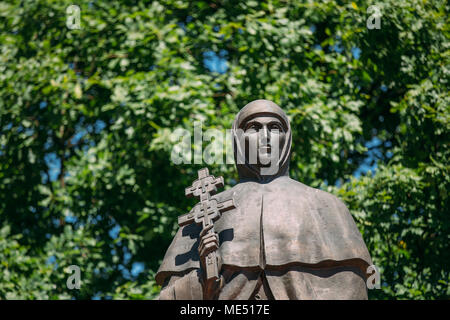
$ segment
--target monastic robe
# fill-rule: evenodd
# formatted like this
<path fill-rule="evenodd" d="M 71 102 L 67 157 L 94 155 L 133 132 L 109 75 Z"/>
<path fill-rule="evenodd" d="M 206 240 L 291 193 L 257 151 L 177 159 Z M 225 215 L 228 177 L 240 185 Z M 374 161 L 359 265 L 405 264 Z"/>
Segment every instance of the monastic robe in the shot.
<path fill-rule="evenodd" d="M 234 198 L 236 208 L 226 212 L 215 223 L 215 230 L 218 234 L 220 247 L 218 253 L 221 260 L 226 284 L 219 298 L 224 299 L 236 298 L 249 299 L 253 294 L 262 273 L 275 299 L 290 299 L 351 298 L 362 299 L 367 298 L 365 279 L 366 270 L 371 263 L 370 255 L 351 215 L 345 205 L 335 196 L 323 191 L 309 187 L 286 176 L 281 176 L 268 183 L 246 182 L 238 184 L 232 188 L 214 196 L 219 202 Z M 179 229 L 166 254 L 156 277 L 156 282 L 162 285 L 169 277 L 189 274 L 191 288 L 198 277 L 196 270 L 200 269 L 198 250 L 198 236 L 201 228 L 194 224 Z M 250 275 L 237 277 L 241 270 Z M 195 297 L 188 294 L 183 298 L 188 299 Z M 231 279 L 235 281 L 234 285 L 229 284 Z M 336 292 L 343 292 L 336 296 Z"/>

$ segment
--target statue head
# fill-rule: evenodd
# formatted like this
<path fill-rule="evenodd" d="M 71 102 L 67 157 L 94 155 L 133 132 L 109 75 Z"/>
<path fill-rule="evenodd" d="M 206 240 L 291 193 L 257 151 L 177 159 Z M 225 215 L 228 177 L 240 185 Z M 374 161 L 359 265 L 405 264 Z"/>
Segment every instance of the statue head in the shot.
<path fill-rule="evenodd" d="M 243 107 L 236 117 L 232 127 L 233 138 L 234 156 L 240 179 L 243 180 L 256 180 L 262 182 L 269 181 L 279 176 L 288 175 L 288 171 L 291 145 L 291 131 L 289 121 L 284 111 L 272 101 L 264 100 L 255 100 Z"/>

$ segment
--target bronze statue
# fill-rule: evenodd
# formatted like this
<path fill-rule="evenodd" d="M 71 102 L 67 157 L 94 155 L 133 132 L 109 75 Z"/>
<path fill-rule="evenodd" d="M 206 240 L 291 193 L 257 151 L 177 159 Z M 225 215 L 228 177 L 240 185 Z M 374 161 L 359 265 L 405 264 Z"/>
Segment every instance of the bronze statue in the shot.
<path fill-rule="evenodd" d="M 233 188 L 216 194 L 218 186 L 223 186 L 223 180 L 209 175 L 207 169 L 199 170 L 199 177 L 190 188 L 186 188 L 186 195 L 199 196 L 200 202 L 189 213 L 179 218 L 180 228 L 173 240 L 156 275 L 156 280 L 162 287 L 159 299 L 250 299 L 367 299 L 367 269 L 372 263 L 369 253 L 353 219 L 343 202 L 333 195 L 307 186 L 288 177 L 291 143 L 291 130 L 289 120 L 281 108 L 271 101 L 257 100 L 246 105 L 238 114 L 233 124 L 234 156 L 240 180 Z M 257 155 L 252 155 L 252 147 Z"/>

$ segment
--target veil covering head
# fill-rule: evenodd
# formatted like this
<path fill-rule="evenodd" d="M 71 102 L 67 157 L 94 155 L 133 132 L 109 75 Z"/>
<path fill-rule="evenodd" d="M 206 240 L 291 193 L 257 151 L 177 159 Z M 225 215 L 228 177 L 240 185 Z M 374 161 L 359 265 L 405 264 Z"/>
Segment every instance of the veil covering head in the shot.
<path fill-rule="evenodd" d="M 286 114 L 278 105 L 271 101 L 262 99 L 253 101 L 244 106 L 237 115 L 233 123 L 232 130 L 234 157 L 240 180 L 256 180 L 261 182 L 268 181 L 280 176 L 288 175 L 289 164 L 291 149 L 291 139 L 292 135 L 289 120 Z M 280 120 L 285 131 L 285 140 L 283 145 L 279 145 L 279 155 L 276 166 L 278 169 L 274 174 L 266 175 L 261 175 L 261 167 L 256 164 L 250 164 L 246 155 L 245 144 L 242 143 L 243 139 L 242 134 L 246 123 L 250 120 L 260 116 L 274 116 Z"/>

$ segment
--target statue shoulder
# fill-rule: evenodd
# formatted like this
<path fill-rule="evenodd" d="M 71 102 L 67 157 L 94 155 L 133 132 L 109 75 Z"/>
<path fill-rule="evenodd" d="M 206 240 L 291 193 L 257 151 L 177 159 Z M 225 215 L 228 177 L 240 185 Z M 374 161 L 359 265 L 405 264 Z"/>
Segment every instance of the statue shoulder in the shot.
<path fill-rule="evenodd" d="M 323 204 L 331 205 L 335 205 L 339 209 L 348 212 L 348 209 L 344 202 L 340 198 L 333 194 L 323 190 L 317 188 L 311 187 L 298 181 L 294 180 L 290 178 L 288 178 L 283 182 L 288 185 L 287 190 L 298 195 L 304 195 L 310 198 L 311 200 L 319 202 Z"/>
<path fill-rule="evenodd" d="M 212 196 L 213 199 L 217 199 L 220 202 L 233 198 L 236 193 L 241 189 L 238 183 L 232 187 L 228 189 L 222 191 Z"/>

